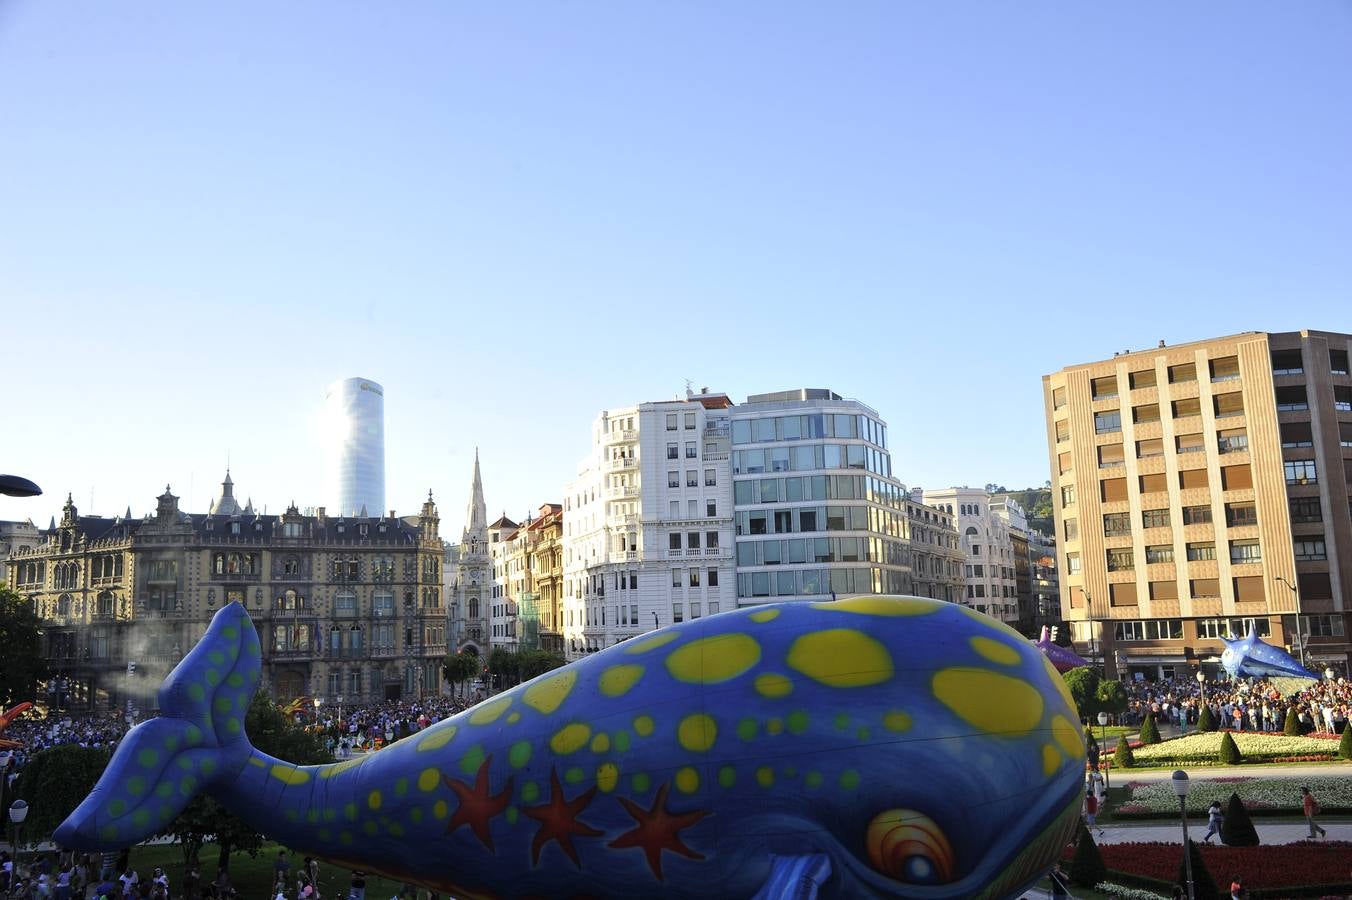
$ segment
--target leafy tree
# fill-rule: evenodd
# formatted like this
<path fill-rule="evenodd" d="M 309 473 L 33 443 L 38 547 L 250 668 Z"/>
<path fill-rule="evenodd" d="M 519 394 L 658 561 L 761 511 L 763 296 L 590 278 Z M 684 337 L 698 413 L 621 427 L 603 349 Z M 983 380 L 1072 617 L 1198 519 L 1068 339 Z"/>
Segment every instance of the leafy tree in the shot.
<path fill-rule="evenodd" d="M 1134 754 L 1128 740 L 1124 737 L 1118 741 L 1114 754 L 1114 766 L 1118 768 L 1131 768 L 1135 766 Z"/>
<path fill-rule="evenodd" d="M 1224 900 L 1219 892 L 1214 880 L 1205 865 L 1202 854 L 1196 842 L 1189 838 L 1187 852 L 1191 858 L 1195 900 Z M 1177 883 L 1181 885 L 1187 885 L 1187 872 L 1184 858 L 1180 857 Z"/>
<path fill-rule="evenodd" d="M 201 847 L 213 835 L 219 848 L 218 869 L 228 870 L 230 853 L 243 850 L 255 857 L 265 838 L 204 793 L 194 798 L 163 834 L 178 840 L 187 866 L 196 863 Z M 303 765 L 314 765 L 332 762 L 331 757 L 319 736 L 296 725 L 261 691 L 254 696 L 246 717 L 246 732 L 252 745 L 263 752 L 286 761 Z"/>
<path fill-rule="evenodd" d="M 1260 840 L 1249 814 L 1238 794 L 1232 793 L 1222 822 L 1221 841 L 1228 846 L 1259 846 Z"/>
<path fill-rule="evenodd" d="M 498 646 L 489 653 L 487 665 L 490 673 L 498 679 L 500 687 L 505 688 L 517 683 L 519 679 L 519 668 L 520 662 L 519 655 Z"/>
<path fill-rule="evenodd" d="M 1204 705 L 1198 719 L 1197 727 L 1200 732 L 1215 732 L 1218 728 L 1217 723 L 1214 715 L 1209 705 Z"/>
<path fill-rule="evenodd" d="M 1116 716 L 1126 711 L 1129 702 L 1129 698 L 1125 688 L 1121 682 L 1116 680 L 1102 680 L 1095 691 L 1096 710 Z"/>
<path fill-rule="evenodd" d="M 1300 724 L 1298 714 L 1294 706 L 1289 706 L 1287 710 L 1284 723 L 1283 734 L 1287 736 L 1301 736 Z"/>
<path fill-rule="evenodd" d="M 1088 721 L 1097 711 L 1096 698 L 1100 680 L 1098 673 L 1089 666 L 1081 666 L 1064 673 L 1064 679 L 1078 710 L 1082 721 Z"/>
<path fill-rule="evenodd" d="M 73 744 L 65 744 L 36 752 L 26 763 L 16 783 L 16 795 L 29 803 L 29 814 L 24 826 L 26 833 L 34 837 L 48 837 L 55 829 L 91 792 L 111 758 L 111 748 L 88 748 Z"/>
<path fill-rule="evenodd" d="M 522 681 L 530 680 L 548 671 L 561 667 L 566 664 L 566 660 L 559 654 L 547 651 L 538 650 L 519 653 L 519 676 Z"/>
<path fill-rule="evenodd" d="M 1081 825 L 1069 873 L 1070 880 L 1077 885 L 1091 888 L 1107 879 L 1107 867 L 1088 828 Z"/>
<path fill-rule="evenodd" d="M 1223 732 L 1218 752 L 1218 757 L 1221 763 L 1228 765 L 1236 765 L 1241 763 L 1243 759 L 1231 732 L 1227 730 Z"/>
<path fill-rule="evenodd" d="M 1147 713 L 1146 717 L 1140 731 L 1139 736 L 1142 743 L 1147 745 L 1151 745 L 1160 743 L 1162 739 L 1158 729 L 1154 713 L 1152 711 Z"/>
<path fill-rule="evenodd" d="M 5 649 L 0 655 L 0 708 L 8 708 L 20 702 L 35 700 L 38 682 L 48 677 L 48 669 L 42 653 L 38 618 L 28 600 L 0 582 L 0 646 Z"/>
<path fill-rule="evenodd" d="M 1337 756 L 1342 759 L 1352 760 L 1352 722 L 1349 722 L 1344 728 L 1339 744 Z"/>
<path fill-rule="evenodd" d="M 462 652 L 454 654 L 448 654 L 443 665 L 443 671 L 447 680 L 455 686 L 457 694 L 463 694 L 463 683 L 477 676 L 480 671 L 480 658 L 472 654 Z"/>

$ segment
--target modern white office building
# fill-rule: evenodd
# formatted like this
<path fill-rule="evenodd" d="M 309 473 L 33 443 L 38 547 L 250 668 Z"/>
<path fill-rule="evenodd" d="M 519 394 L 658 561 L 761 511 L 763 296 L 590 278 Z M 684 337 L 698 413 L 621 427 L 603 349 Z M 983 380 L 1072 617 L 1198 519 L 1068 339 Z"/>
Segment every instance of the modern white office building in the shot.
<path fill-rule="evenodd" d="M 1018 622 L 1019 614 L 1014 550 L 1007 510 L 1002 510 L 1003 515 L 992 512 L 992 495 L 982 489 L 956 488 L 924 491 L 925 502 L 955 516 L 960 540 L 968 558 L 964 565 L 966 592 L 963 602 L 974 609 L 1012 625 Z M 1016 518 L 1023 519 L 1019 509 Z"/>
<path fill-rule="evenodd" d="M 719 612 L 735 605 L 733 557 L 732 490 L 729 466 L 730 399 L 705 391 L 674 400 L 645 403 L 603 411 L 592 425 L 592 448 L 580 464 L 577 478 L 564 489 L 564 652 L 571 659 L 661 626 Z"/>
<path fill-rule="evenodd" d="M 736 542 L 737 601 L 744 605 L 779 599 L 831 599 L 863 594 L 904 594 L 912 592 L 906 488 L 893 477 L 886 425 L 872 408 L 823 389 L 801 389 L 753 396 L 730 410 Z"/>
<path fill-rule="evenodd" d="M 348 378 L 333 382 L 326 391 L 325 412 L 330 472 L 329 489 L 336 497 L 339 516 L 380 516 L 385 509 L 385 494 L 383 388 L 375 382 L 364 378 Z"/>

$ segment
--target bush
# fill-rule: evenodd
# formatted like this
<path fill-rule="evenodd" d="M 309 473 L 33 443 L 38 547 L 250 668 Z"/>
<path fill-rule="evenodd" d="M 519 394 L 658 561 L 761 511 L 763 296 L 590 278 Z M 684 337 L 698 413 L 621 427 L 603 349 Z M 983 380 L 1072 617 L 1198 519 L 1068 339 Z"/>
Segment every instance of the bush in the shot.
<path fill-rule="evenodd" d="M 1287 736 L 1301 736 L 1300 725 L 1298 715 L 1294 706 L 1287 708 L 1283 731 L 1283 734 Z"/>
<path fill-rule="evenodd" d="M 1339 744 L 1337 755 L 1340 759 L 1352 760 L 1352 721 L 1349 721 L 1344 727 Z"/>
<path fill-rule="evenodd" d="M 1200 850 L 1196 842 L 1189 838 L 1187 852 L 1191 858 L 1195 900 L 1223 900 L 1211 875 L 1205 864 Z M 1180 857 L 1176 884 L 1187 885 L 1187 868 L 1185 859 Z"/>
<path fill-rule="evenodd" d="M 1140 730 L 1140 741 L 1144 744 L 1158 744 L 1162 740 L 1160 735 L 1153 711 L 1148 713 Z"/>
<path fill-rule="evenodd" d="M 1115 767 L 1124 769 L 1135 767 L 1135 761 L 1134 754 L 1129 742 L 1124 738 L 1120 739 L 1116 747 L 1113 758 Z"/>
<path fill-rule="evenodd" d="M 1199 731 L 1204 732 L 1215 732 L 1218 727 L 1214 716 L 1209 706 L 1203 706 L 1197 725 Z"/>
<path fill-rule="evenodd" d="M 1236 765 L 1242 762 L 1243 758 L 1231 732 L 1225 731 L 1222 735 L 1220 746 L 1218 752 L 1218 757 L 1221 763 L 1227 765 Z"/>
<path fill-rule="evenodd" d="M 1260 840 L 1247 810 L 1237 793 L 1232 793 L 1228 802 L 1221 829 L 1221 842 L 1228 846 L 1259 846 Z"/>
<path fill-rule="evenodd" d="M 1107 879 L 1107 868 L 1089 830 L 1081 825 L 1069 874 L 1072 882 L 1083 887 L 1092 887 Z"/>

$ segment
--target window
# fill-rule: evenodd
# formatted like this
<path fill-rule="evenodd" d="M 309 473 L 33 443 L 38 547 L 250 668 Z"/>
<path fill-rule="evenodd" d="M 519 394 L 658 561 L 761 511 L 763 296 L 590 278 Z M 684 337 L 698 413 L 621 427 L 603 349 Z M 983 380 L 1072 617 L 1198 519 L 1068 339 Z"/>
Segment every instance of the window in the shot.
<path fill-rule="evenodd" d="M 1102 502 L 1118 502 L 1127 500 L 1126 478 L 1111 478 L 1100 481 Z"/>
<path fill-rule="evenodd" d="M 1190 592 L 1193 598 L 1217 598 L 1220 596 L 1219 583 L 1219 579 L 1213 578 L 1203 578 L 1190 580 Z"/>
<path fill-rule="evenodd" d="M 1166 475 L 1163 473 L 1156 473 L 1139 476 L 1139 485 L 1141 493 L 1150 493 L 1163 492 L 1167 491 L 1167 486 Z"/>
<path fill-rule="evenodd" d="M 1317 484 L 1316 460 L 1287 460 L 1283 462 L 1286 484 L 1293 485 Z"/>
<path fill-rule="evenodd" d="M 679 448 L 677 443 L 667 443 L 666 458 L 670 460 L 674 460 L 679 458 Z"/>
<path fill-rule="evenodd" d="M 1248 464 L 1239 464 L 1241 465 L 1223 466 L 1221 470 L 1222 489 L 1226 491 L 1245 490 L 1253 487 L 1251 469 Z"/>
<path fill-rule="evenodd" d="M 684 604 L 680 603 L 673 603 L 673 623 L 681 623 L 684 619 Z"/>
<path fill-rule="evenodd" d="M 1330 351 L 1330 368 L 1331 374 L 1338 375 L 1348 375 L 1349 371 L 1348 366 L 1348 352 L 1345 350 L 1338 350 L 1334 349 Z"/>
<path fill-rule="evenodd" d="M 1058 460 L 1059 474 L 1064 474 L 1069 471 L 1072 471 L 1073 467 L 1072 454 L 1069 451 L 1058 454 Z"/>
<path fill-rule="evenodd" d="M 687 532 L 687 547 L 690 549 L 698 549 L 700 546 L 700 532 Z"/>
<path fill-rule="evenodd" d="M 1158 457 L 1163 455 L 1163 443 L 1161 438 L 1136 441 L 1136 454 L 1139 459 Z"/>
<path fill-rule="evenodd" d="M 1106 551 L 1107 565 L 1108 571 L 1125 571 L 1134 569 L 1134 555 L 1132 550 L 1128 548 L 1115 548 Z"/>
<path fill-rule="evenodd" d="M 700 587 L 700 582 L 701 570 L 698 568 L 692 567 L 688 570 L 689 580 L 689 585 L 692 587 Z"/>
<path fill-rule="evenodd" d="M 1125 536 L 1131 534 L 1130 521 L 1130 514 L 1125 512 L 1107 514 L 1103 515 L 1104 535 L 1108 537 Z"/>
<path fill-rule="evenodd" d="M 1093 400 L 1104 400 L 1118 397 L 1117 381 L 1115 376 L 1104 377 L 1092 379 L 1091 384 L 1091 394 Z"/>
<path fill-rule="evenodd" d="M 1242 416 L 1244 412 L 1242 393 L 1235 392 L 1217 395 L 1213 398 L 1214 412 L 1216 418 Z"/>
<path fill-rule="evenodd" d="M 716 501 L 712 500 L 708 500 L 706 503 L 706 517 L 717 517 L 717 510 Z"/>
<path fill-rule="evenodd" d="M 698 458 L 697 446 L 696 442 L 685 442 L 685 458 L 690 459 L 694 459 Z"/>
<path fill-rule="evenodd" d="M 1197 398 L 1187 398 L 1173 401 L 1171 405 L 1173 418 L 1181 418 L 1191 416 L 1200 415 L 1200 400 Z"/>
<path fill-rule="evenodd" d="M 1169 527 L 1171 523 L 1170 516 L 1170 512 L 1168 508 L 1160 508 L 1156 509 L 1147 509 L 1142 511 L 1143 528 L 1150 528 Z"/>
<path fill-rule="evenodd" d="M 1335 411 L 1352 412 L 1352 387 L 1335 385 L 1334 389 Z"/>
<path fill-rule="evenodd" d="M 716 469 L 704 469 L 704 482 L 705 486 L 716 486 L 717 483 L 716 478 Z"/>
<path fill-rule="evenodd" d="M 1061 501 L 1063 507 L 1074 505 L 1076 501 L 1075 496 L 1075 489 L 1074 485 L 1061 486 Z"/>
<path fill-rule="evenodd" d="M 680 550 L 682 546 L 681 543 L 681 536 L 679 532 L 673 532 L 668 534 L 669 540 L 669 550 Z"/>
<path fill-rule="evenodd" d="M 1278 350 L 1272 352 L 1271 357 L 1274 376 L 1302 374 L 1304 370 L 1303 366 L 1302 353 L 1298 348 L 1291 350 Z"/>
<path fill-rule="evenodd" d="M 710 568 L 707 573 L 707 585 L 711 587 L 716 587 L 719 583 L 718 576 L 720 571 L 716 568 Z M 711 604 L 710 609 L 710 614 L 717 612 L 715 604 Z"/>
<path fill-rule="evenodd" d="M 1095 431 L 1099 434 L 1118 432 L 1121 430 L 1121 417 L 1120 410 L 1111 410 L 1095 414 Z"/>
<path fill-rule="evenodd" d="M 1194 363 L 1187 363 L 1168 367 L 1168 375 L 1169 383 L 1173 384 L 1197 381 Z"/>
<path fill-rule="evenodd" d="M 1130 387 L 1133 389 L 1139 389 L 1157 386 L 1156 372 L 1153 368 L 1130 373 L 1129 378 Z"/>
<path fill-rule="evenodd" d="M 1270 620 L 1264 616 L 1259 618 L 1209 619 L 1197 619 L 1198 636 L 1205 639 L 1234 638 L 1244 638 L 1252 628 L 1261 637 L 1267 637 L 1271 634 Z"/>
<path fill-rule="evenodd" d="M 1122 444 L 1110 444 L 1097 447 L 1098 459 L 1099 468 L 1119 466 L 1124 465 L 1124 450 Z"/>
<path fill-rule="evenodd" d="M 1068 441 L 1070 437 L 1070 429 L 1068 420 L 1057 420 L 1055 424 L 1056 434 L 1056 439 L 1058 443 Z"/>
<path fill-rule="evenodd" d="M 1189 434 L 1178 434 L 1175 439 L 1177 453 L 1182 454 L 1200 452 L 1204 451 L 1203 435 L 1200 433 L 1193 433 Z"/>
<path fill-rule="evenodd" d="M 1078 520 L 1074 518 L 1068 518 L 1064 520 L 1064 540 L 1078 540 Z"/>
<path fill-rule="evenodd" d="M 1246 429 L 1230 429 L 1220 431 L 1218 435 L 1218 453 L 1224 454 L 1244 451 L 1248 449 L 1248 441 Z"/>
<path fill-rule="evenodd" d="M 1123 582 L 1109 584 L 1109 596 L 1110 606 L 1117 607 L 1138 605 L 1135 582 Z"/>
<path fill-rule="evenodd" d="M 1262 561 L 1260 543 L 1256 540 L 1239 540 L 1230 542 L 1230 561 L 1235 564 L 1258 563 Z"/>
<path fill-rule="evenodd" d="M 1067 389 L 1063 387 L 1053 389 L 1053 408 L 1058 410 L 1065 407 L 1067 403 Z"/>
<path fill-rule="evenodd" d="M 1228 527 L 1240 527 L 1253 526 L 1258 524 L 1256 508 L 1252 502 L 1246 503 L 1225 503 L 1226 522 Z"/>
<path fill-rule="evenodd" d="M 1299 497 L 1290 499 L 1290 514 L 1292 523 L 1315 523 L 1322 522 L 1321 502 L 1319 497 Z"/>
<path fill-rule="evenodd" d="M 1344 448 L 1352 447 L 1352 423 L 1346 422 L 1338 422 L 1340 446 Z"/>
<path fill-rule="evenodd" d="M 1216 560 L 1214 543 L 1210 542 L 1197 542 L 1186 544 L 1186 557 L 1188 561 L 1201 561 Z"/>
<path fill-rule="evenodd" d="M 334 607 L 336 616 L 354 616 L 357 614 L 356 605 L 356 596 L 351 592 L 339 592 L 334 599 Z"/>
<path fill-rule="evenodd" d="M 1150 601 L 1169 600 L 1178 600 L 1177 582 L 1171 581 L 1155 581 L 1149 583 L 1148 589 Z"/>
<path fill-rule="evenodd" d="M 1309 636 L 1332 637 L 1342 637 L 1344 633 L 1344 625 L 1341 615 L 1313 615 L 1309 616 L 1300 616 L 1303 633 Z"/>
<path fill-rule="evenodd" d="M 686 412 L 684 415 L 684 425 L 685 429 L 690 430 L 696 428 L 696 416 L 695 412 Z"/>
<path fill-rule="evenodd" d="M 1174 562 L 1174 549 L 1172 545 L 1155 545 L 1146 547 L 1146 564 L 1165 563 L 1170 563 Z"/>
<path fill-rule="evenodd" d="M 1212 512 L 1210 506 L 1190 506 L 1183 508 L 1183 521 L 1184 525 L 1208 524 L 1212 522 Z"/>
<path fill-rule="evenodd" d="M 1152 403 L 1133 407 L 1133 421 L 1138 424 L 1142 423 L 1159 422 L 1160 418 L 1159 405 Z"/>
<path fill-rule="evenodd" d="M 678 418 L 677 414 L 671 413 L 673 414 L 667 414 L 665 419 L 666 423 L 666 431 L 677 431 L 677 426 Z"/>
<path fill-rule="evenodd" d="M 1298 538 L 1293 541 L 1295 561 L 1321 561 L 1327 559 L 1325 541 L 1321 538 Z"/>
<path fill-rule="evenodd" d="M 1190 470 L 1184 470 L 1179 472 L 1179 482 L 1180 488 L 1185 489 L 1206 488 L 1209 482 L 1207 469 L 1192 469 Z"/>
<path fill-rule="evenodd" d="M 1210 360 L 1210 373 L 1212 383 L 1219 382 L 1238 380 L 1240 376 L 1238 356 L 1230 356 Z"/>
<path fill-rule="evenodd" d="M 680 484 L 679 477 L 679 472 L 675 471 L 668 471 L 668 488 L 679 488 Z"/>
<path fill-rule="evenodd" d="M 698 475 L 696 470 L 686 470 L 686 487 L 698 487 Z"/>
<path fill-rule="evenodd" d="M 1276 387 L 1275 392 L 1278 411 L 1300 411 L 1309 410 L 1305 385 Z"/>

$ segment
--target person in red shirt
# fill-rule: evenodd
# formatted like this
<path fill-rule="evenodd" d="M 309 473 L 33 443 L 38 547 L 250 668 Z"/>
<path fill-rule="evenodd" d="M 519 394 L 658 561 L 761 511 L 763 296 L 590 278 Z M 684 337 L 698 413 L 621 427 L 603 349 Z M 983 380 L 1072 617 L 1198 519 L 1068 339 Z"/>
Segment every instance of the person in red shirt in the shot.
<path fill-rule="evenodd" d="M 1325 829 L 1316 822 L 1315 817 L 1321 811 L 1318 802 L 1312 794 L 1307 786 L 1301 787 L 1303 811 L 1309 827 L 1309 838 L 1324 837 L 1326 833 Z"/>

